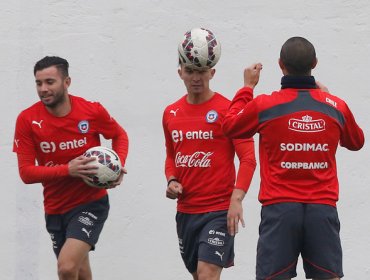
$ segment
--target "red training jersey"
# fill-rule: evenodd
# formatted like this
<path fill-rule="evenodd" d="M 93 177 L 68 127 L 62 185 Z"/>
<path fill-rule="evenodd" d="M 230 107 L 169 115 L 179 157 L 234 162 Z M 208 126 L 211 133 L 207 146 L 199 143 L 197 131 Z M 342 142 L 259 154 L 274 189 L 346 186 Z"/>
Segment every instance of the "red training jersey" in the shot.
<path fill-rule="evenodd" d="M 314 78 L 308 77 L 301 81 L 301 88 L 286 87 L 269 95 L 261 95 L 252 100 L 254 92 L 249 88 L 243 88 L 236 95 L 232 102 L 229 112 L 224 120 L 223 127 L 225 134 L 231 137 L 251 137 L 256 133 L 260 133 L 259 144 L 260 171 L 261 181 L 259 199 L 263 205 L 285 202 L 320 203 L 335 206 L 338 199 L 338 182 L 335 156 L 338 144 L 351 150 L 358 150 L 364 145 L 364 134 L 357 124 L 351 112 L 345 102 L 339 98 L 316 88 Z M 284 87 L 285 78 L 283 78 L 282 83 Z"/>
<path fill-rule="evenodd" d="M 176 177 L 183 187 L 183 192 L 178 198 L 177 211 L 185 213 L 202 213 L 229 209 L 230 197 L 235 185 L 235 168 L 234 164 L 235 150 L 237 148 L 240 163 L 237 186 L 247 192 L 255 167 L 254 144 L 252 139 L 234 141 L 224 136 L 221 127 L 222 120 L 228 109 L 230 101 L 216 92 L 211 99 L 201 104 L 191 104 L 187 102 L 186 95 L 166 108 L 163 115 L 163 126 L 166 144 L 166 154 L 165 171 L 167 179 L 171 176 Z"/>
<path fill-rule="evenodd" d="M 44 206 L 46 214 L 62 214 L 79 205 L 99 199 L 107 194 L 106 190 L 88 186 L 79 178 L 70 177 L 68 171 L 68 162 L 81 155 L 89 148 L 100 145 L 100 133 L 107 139 L 112 139 L 112 148 L 116 151 L 124 165 L 128 149 L 128 140 L 126 132 L 108 113 L 100 103 L 87 101 L 79 97 L 69 95 L 72 107 L 70 113 L 63 117 L 57 117 L 49 113 L 41 100 L 19 114 L 16 124 L 13 151 L 18 154 L 19 168 L 21 177 L 25 183 L 36 183 L 41 182 L 44 188 Z"/>

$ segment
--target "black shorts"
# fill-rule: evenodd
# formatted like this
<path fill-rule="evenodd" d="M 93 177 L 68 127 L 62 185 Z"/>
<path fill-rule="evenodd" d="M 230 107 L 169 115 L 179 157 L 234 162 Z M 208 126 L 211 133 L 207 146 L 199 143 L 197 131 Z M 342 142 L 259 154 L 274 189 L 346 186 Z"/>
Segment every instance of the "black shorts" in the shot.
<path fill-rule="evenodd" d="M 51 215 L 45 214 L 46 226 L 51 238 L 55 255 L 58 257 L 62 247 L 64 244 L 67 238 L 74 238 L 85 242 L 91 246 L 91 250 L 94 250 L 104 224 L 108 216 L 110 206 L 108 196 L 104 196 L 103 198 L 86 204 L 81 205 L 71 210 L 64 214 L 53 214 Z"/>
<path fill-rule="evenodd" d="M 324 279 L 338 277 L 343 277 L 342 266 L 342 252 L 339 234 L 340 228 L 340 224 L 336 208 L 332 206 L 321 204 L 285 203 L 280 203 L 262 207 L 257 254 L 256 279 L 260 280 L 271 279 L 285 279 L 297 276 L 296 269 L 296 265 L 300 253 L 302 256 L 305 273 L 307 279 L 315 278 Z"/>
<path fill-rule="evenodd" d="M 176 218 L 178 239 L 179 241 L 180 252 L 186 267 L 190 273 L 196 273 L 198 261 L 202 261 L 220 266 L 221 267 L 229 267 L 233 265 L 234 259 L 234 237 L 229 235 L 227 229 L 227 211 L 216 211 L 218 212 L 213 212 L 198 214 L 188 214 L 177 212 Z"/>

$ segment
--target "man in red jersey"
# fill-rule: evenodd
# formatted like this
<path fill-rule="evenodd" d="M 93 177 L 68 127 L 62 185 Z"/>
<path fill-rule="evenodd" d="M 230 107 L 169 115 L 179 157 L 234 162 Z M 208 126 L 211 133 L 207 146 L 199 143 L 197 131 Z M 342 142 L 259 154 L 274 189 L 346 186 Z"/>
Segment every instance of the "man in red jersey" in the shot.
<path fill-rule="evenodd" d="M 128 148 L 128 140 L 126 132 L 109 114 L 103 106 L 96 102 L 91 102 L 68 93 L 68 88 L 71 82 L 68 72 L 69 64 L 65 59 L 58 57 L 50 57 L 46 56 L 35 64 L 34 71 L 36 86 L 40 101 L 20 113 L 17 119 L 15 133 L 13 151 L 17 153 L 20 177 L 27 184 L 42 183 L 44 190 L 44 202 L 46 226 L 52 240 L 53 248 L 58 260 L 58 275 L 61 280 L 92 280 L 92 275 L 89 260 L 89 251 L 94 249 L 109 211 L 108 195 L 106 190 L 88 186 L 82 179 L 91 180 L 89 175 L 96 174 L 96 167 L 88 163 L 95 159 L 81 156 L 87 149 L 100 145 L 100 133 L 107 139 L 112 139 L 112 148 L 118 153 L 123 167 L 127 156 Z M 110 189 L 118 186 L 122 181 L 126 169 L 123 169 L 119 178 L 110 184 Z"/>
<path fill-rule="evenodd" d="M 238 91 L 223 122 L 223 131 L 231 138 L 252 137 L 255 133 L 260 133 L 259 149 L 261 181 L 259 199 L 262 204 L 260 234 L 257 249 L 256 279 L 290 279 L 296 276 L 296 266 L 299 254 L 302 255 L 306 279 L 339 279 L 343 277 L 342 266 L 342 251 L 339 233 L 340 225 L 336 208 L 339 191 L 335 156 L 338 144 L 350 150 L 360 150 L 364 143 L 364 134 L 356 122 L 346 103 L 341 99 L 318 88 L 314 78 L 311 74 L 317 63 L 314 46 L 307 40 L 301 37 L 292 37 L 285 42 L 280 53 L 279 65 L 284 75 L 281 82 L 281 90 L 274 92 L 270 95 L 260 95 L 253 99 L 253 87 L 249 86 L 251 79 L 256 80 L 254 76 L 259 76 L 261 65 L 255 64 L 245 70 L 244 77 L 246 86 Z"/>
<path fill-rule="evenodd" d="M 211 90 L 209 84 L 215 73 L 215 69 L 207 68 L 200 68 L 180 60 L 179 76 L 184 82 L 187 94 L 166 108 L 163 115 L 163 126 L 165 137 L 166 149 L 165 173 L 167 180 L 166 196 L 171 199 L 177 199 L 177 212 L 176 216 L 177 230 L 180 252 L 185 265 L 195 280 L 211 279 L 220 279 L 222 268 L 232 266 L 234 258 L 234 237 L 228 234 L 227 227 L 227 216 L 229 205 L 232 210 L 228 213 L 234 219 L 243 219 L 240 208 L 230 205 L 230 197 L 237 205 L 249 187 L 256 166 L 253 140 L 231 140 L 225 137 L 221 129 L 221 122 L 230 104 L 229 100 L 220 94 Z M 240 164 L 236 184 L 234 163 L 235 151 L 239 158 Z"/>

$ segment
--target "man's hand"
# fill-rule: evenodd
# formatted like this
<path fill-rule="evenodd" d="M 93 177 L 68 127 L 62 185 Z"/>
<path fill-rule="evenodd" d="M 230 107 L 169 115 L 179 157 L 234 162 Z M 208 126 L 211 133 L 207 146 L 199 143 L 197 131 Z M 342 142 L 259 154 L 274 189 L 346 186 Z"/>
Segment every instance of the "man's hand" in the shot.
<path fill-rule="evenodd" d="M 239 220 L 244 228 L 245 224 L 243 216 L 243 212 L 242 201 L 245 195 L 244 191 L 240 189 L 234 189 L 231 199 L 229 208 L 227 216 L 227 223 L 228 231 L 231 236 L 235 236 L 238 232 L 239 228 Z"/>
<path fill-rule="evenodd" d="M 97 174 L 97 172 L 98 166 L 92 162 L 96 161 L 96 157 L 86 157 L 82 155 L 72 160 L 68 163 L 69 175 L 73 177 L 77 177 L 82 179 L 91 181 L 92 179 L 88 176 Z"/>
<path fill-rule="evenodd" d="M 105 188 L 107 189 L 111 189 L 116 187 L 122 183 L 124 175 L 127 174 L 127 170 L 126 169 L 122 167 L 120 174 L 116 180 L 111 182 L 110 183 L 108 187 Z"/>
<path fill-rule="evenodd" d="M 262 64 L 260 63 L 255 63 L 248 67 L 244 70 L 244 85 L 245 87 L 249 87 L 253 89 L 258 84 L 260 75 L 260 71 L 262 70 Z"/>
<path fill-rule="evenodd" d="M 166 190 L 166 196 L 167 198 L 174 199 L 178 198 L 179 194 L 182 194 L 183 188 L 181 184 L 177 181 L 171 181 Z"/>

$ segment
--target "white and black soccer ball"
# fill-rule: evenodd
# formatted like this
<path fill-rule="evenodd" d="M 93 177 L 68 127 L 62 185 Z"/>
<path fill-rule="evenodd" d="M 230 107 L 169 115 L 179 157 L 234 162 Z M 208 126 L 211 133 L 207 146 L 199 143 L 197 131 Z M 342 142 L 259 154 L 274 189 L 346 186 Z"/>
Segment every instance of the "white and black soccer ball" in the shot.
<path fill-rule="evenodd" d="M 184 38 L 180 43 L 178 47 L 179 59 L 182 64 L 189 66 L 194 66 L 200 68 L 204 68 L 206 67 L 211 68 L 215 66 L 219 60 L 221 55 L 221 46 L 214 33 L 207 29 L 203 28 L 194 28 L 184 34 Z"/>
<path fill-rule="evenodd" d="M 86 184 L 87 184 L 93 187 L 104 188 L 108 187 L 111 182 L 116 180 L 120 174 L 122 166 L 119 158 L 116 152 L 106 147 L 101 146 L 97 146 L 89 149 L 84 153 L 84 156 L 89 157 L 95 157 L 97 161 L 92 161 L 91 165 L 93 164 L 98 166 L 97 173 L 96 175 L 90 176 L 93 180 L 92 181 L 84 180 Z"/>

